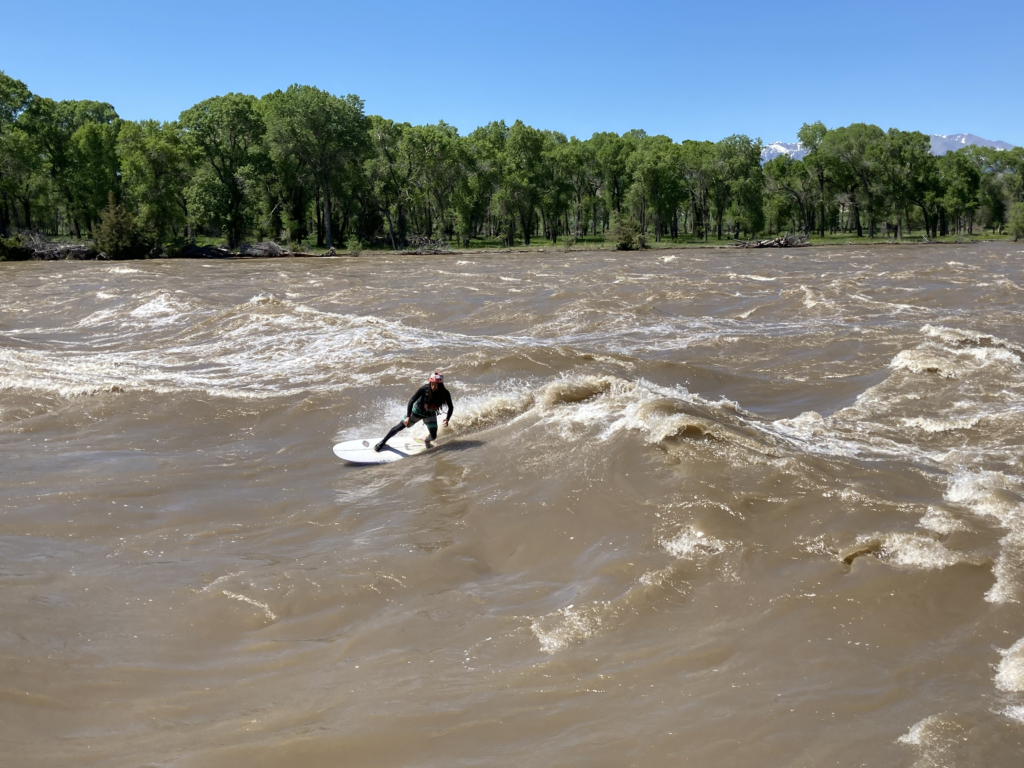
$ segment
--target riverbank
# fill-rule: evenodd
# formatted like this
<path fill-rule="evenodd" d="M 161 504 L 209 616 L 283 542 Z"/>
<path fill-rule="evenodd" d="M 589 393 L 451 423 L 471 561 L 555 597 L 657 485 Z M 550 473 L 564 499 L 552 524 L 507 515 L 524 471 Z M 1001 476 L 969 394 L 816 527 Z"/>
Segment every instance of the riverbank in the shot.
<path fill-rule="evenodd" d="M 438 242 L 425 247 L 397 249 L 371 247 L 354 251 L 329 249 L 306 245 L 294 250 L 273 241 L 265 241 L 231 250 L 220 241 L 208 239 L 201 245 L 192 243 L 179 250 L 163 249 L 132 259 L 119 260 L 174 259 L 242 259 L 351 257 L 377 255 L 446 255 L 611 251 L 618 251 L 612 240 L 598 241 L 591 239 L 581 242 L 563 238 L 560 242 L 544 241 L 511 246 L 471 244 L 467 247 L 453 247 Z M 69 239 L 51 241 L 40 237 L 24 240 L 17 237 L 0 240 L 0 261 L 100 261 L 113 260 L 95 247 L 94 241 Z M 1016 243 L 1011 236 L 987 233 L 983 235 L 962 235 L 937 238 L 910 237 L 899 240 L 842 235 L 821 237 L 812 236 L 796 247 L 845 247 L 962 245 L 1001 242 Z M 672 250 L 734 250 L 752 247 L 736 240 L 666 240 L 648 243 L 643 251 Z"/>

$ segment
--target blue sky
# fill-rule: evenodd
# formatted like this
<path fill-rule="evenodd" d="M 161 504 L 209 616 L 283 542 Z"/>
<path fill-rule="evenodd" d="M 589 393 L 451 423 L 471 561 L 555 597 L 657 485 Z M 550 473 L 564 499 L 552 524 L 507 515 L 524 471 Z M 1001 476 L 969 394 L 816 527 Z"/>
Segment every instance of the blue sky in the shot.
<path fill-rule="evenodd" d="M 39 94 L 57 99 L 92 99 L 111 102 L 124 119 L 175 119 L 180 111 L 207 97 L 234 91 L 261 95 L 297 82 L 364 98 L 367 112 L 414 123 L 449 122 L 465 133 L 493 119 L 515 120 L 585 138 L 596 132 L 640 128 L 676 139 L 717 139 L 739 132 L 768 141 L 794 140 L 801 123 L 821 120 L 831 127 L 862 121 L 928 133 L 967 132 L 1024 146 L 1024 1 L 992 0 L 976 6 L 944 0 L 755 3 L 744 0 L 714 3 L 529 0 L 507 3 L 352 2 L 236 0 L 92 3 L 37 0 L 31 3 L 5 3 L 0 68 Z"/>

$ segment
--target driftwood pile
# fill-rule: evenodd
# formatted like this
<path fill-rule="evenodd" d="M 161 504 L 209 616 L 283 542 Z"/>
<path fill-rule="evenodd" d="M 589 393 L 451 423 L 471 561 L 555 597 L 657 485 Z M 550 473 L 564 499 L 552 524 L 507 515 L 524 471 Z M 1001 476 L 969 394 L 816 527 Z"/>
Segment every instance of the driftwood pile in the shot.
<path fill-rule="evenodd" d="M 252 245 L 242 244 L 239 249 L 239 253 L 246 256 L 265 257 L 277 257 L 287 255 L 287 251 L 274 241 L 264 241 Z"/>
<path fill-rule="evenodd" d="M 235 253 L 225 246 L 208 245 L 200 247 L 193 244 L 188 245 L 173 256 L 183 258 L 227 258 L 241 256 L 251 258 L 304 257 L 319 257 L 336 255 L 333 248 L 324 253 L 313 253 L 288 250 L 274 241 L 263 241 L 251 245 L 243 243 Z"/>
<path fill-rule="evenodd" d="M 786 235 L 764 240 L 756 241 L 746 241 L 736 240 L 737 244 L 733 247 L 742 248 L 774 248 L 805 247 L 810 245 L 807 235 Z"/>
<path fill-rule="evenodd" d="M 426 237 L 410 237 L 408 243 L 408 247 L 401 253 L 417 255 L 437 255 L 446 254 L 451 252 L 451 246 L 449 242 L 443 239 L 432 240 Z"/>
<path fill-rule="evenodd" d="M 19 234 L 23 248 L 31 251 L 30 259 L 51 261 L 58 260 L 100 260 L 109 258 L 106 254 L 97 251 L 88 243 L 54 243 L 38 232 L 23 232 Z"/>

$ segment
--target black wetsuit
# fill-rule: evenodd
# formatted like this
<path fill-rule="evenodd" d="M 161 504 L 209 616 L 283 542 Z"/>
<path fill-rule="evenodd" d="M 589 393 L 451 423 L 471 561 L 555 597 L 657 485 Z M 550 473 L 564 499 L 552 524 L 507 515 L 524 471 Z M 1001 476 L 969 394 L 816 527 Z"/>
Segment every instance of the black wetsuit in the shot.
<path fill-rule="evenodd" d="M 417 390 L 407 404 L 407 418 L 410 426 L 422 420 L 429 431 L 431 440 L 436 439 L 437 431 L 437 416 L 442 405 L 447 407 L 446 421 L 451 418 L 453 411 L 453 405 L 450 394 L 443 384 L 439 384 L 433 406 L 430 403 L 430 386 L 428 382 Z M 406 427 L 404 420 L 390 430 L 386 437 L 377 445 L 381 447 L 392 437 Z"/>

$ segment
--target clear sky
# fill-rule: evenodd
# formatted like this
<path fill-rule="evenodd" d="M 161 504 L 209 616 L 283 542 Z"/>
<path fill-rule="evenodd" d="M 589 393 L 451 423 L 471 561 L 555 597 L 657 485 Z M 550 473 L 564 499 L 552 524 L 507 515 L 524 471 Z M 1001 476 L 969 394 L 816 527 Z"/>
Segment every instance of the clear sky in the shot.
<path fill-rule="evenodd" d="M 39 94 L 56 99 L 90 99 L 111 102 L 123 118 L 170 120 L 201 99 L 234 91 L 260 95 L 295 83 L 310 84 L 340 95 L 355 93 L 365 100 L 367 113 L 414 123 L 445 121 L 465 132 L 500 118 L 585 138 L 596 132 L 640 128 L 676 139 L 718 139 L 737 132 L 771 141 L 793 141 L 801 123 L 821 120 L 830 127 L 861 122 L 941 134 L 964 132 L 1024 146 L 1024 0 L 988 0 L 977 5 L 946 0 L 881 0 L 757 3 L 746 0 L 707 2 L 648 0 L 517 0 L 505 3 L 293 0 L 290 4 L 263 0 L 178 0 L 174 2 L 35 0 L 3 3 L 0 68 Z"/>

